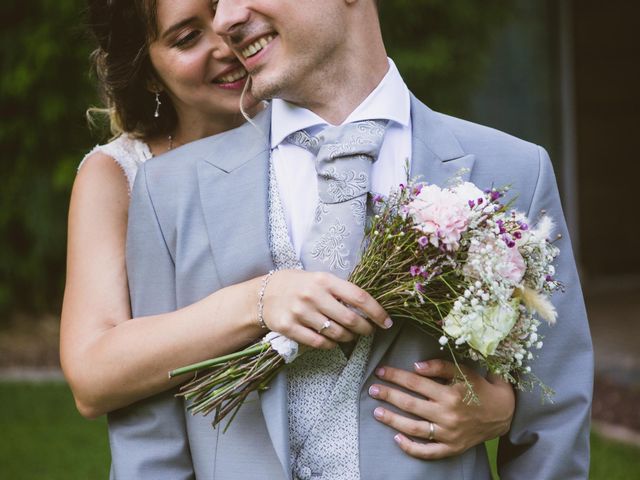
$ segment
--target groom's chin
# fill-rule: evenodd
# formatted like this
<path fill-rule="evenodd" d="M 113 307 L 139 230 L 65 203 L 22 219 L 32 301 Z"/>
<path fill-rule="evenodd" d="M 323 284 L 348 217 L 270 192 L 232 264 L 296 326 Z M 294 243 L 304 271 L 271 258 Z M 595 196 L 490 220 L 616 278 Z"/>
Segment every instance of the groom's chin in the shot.
<path fill-rule="evenodd" d="M 271 100 L 275 98 L 283 98 L 284 89 L 282 83 L 277 81 L 276 79 L 270 79 L 264 74 L 252 77 L 251 88 L 250 92 L 253 97 L 258 100 Z"/>

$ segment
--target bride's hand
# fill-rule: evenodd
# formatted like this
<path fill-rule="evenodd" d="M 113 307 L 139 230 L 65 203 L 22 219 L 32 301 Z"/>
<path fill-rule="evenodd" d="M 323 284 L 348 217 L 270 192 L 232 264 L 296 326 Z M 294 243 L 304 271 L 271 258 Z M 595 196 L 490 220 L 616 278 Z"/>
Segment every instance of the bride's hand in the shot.
<path fill-rule="evenodd" d="M 297 342 L 314 348 L 327 349 L 335 348 L 337 342 L 348 342 L 353 340 L 359 335 L 371 335 L 376 325 L 382 328 L 389 328 L 392 324 L 386 312 L 369 294 L 355 285 L 328 273 L 308 272 L 297 270 L 285 270 L 274 273 L 265 290 L 263 302 L 263 318 L 269 329 L 280 333 Z"/>
<path fill-rule="evenodd" d="M 375 418 L 399 432 L 394 438 L 402 450 L 414 457 L 429 460 L 439 459 L 457 455 L 476 445 L 504 434 L 509 430 L 515 407 L 515 394 L 510 384 L 496 376 L 484 377 L 467 368 L 462 367 L 479 399 L 479 404 L 468 404 L 463 401 L 467 389 L 463 383 L 443 384 L 431 379 L 453 380 L 457 372 L 455 365 L 450 362 L 441 360 L 416 363 L 415 373 L 383 366 L 376 371 L 377 376 L 386 382 L 394 384 L 418 395 L 406 393 L 398 389 L 380 384 L 371 385 L 369 394 L 419 418 L 418 420 L 401 415 L 381 406 L 374 410 Z"/>

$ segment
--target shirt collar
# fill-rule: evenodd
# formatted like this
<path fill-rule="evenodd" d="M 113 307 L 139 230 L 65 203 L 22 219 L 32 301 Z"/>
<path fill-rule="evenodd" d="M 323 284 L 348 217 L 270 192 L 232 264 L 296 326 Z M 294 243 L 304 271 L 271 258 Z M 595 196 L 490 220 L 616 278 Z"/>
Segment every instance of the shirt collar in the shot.
<path fill-rule="evenodd" d="M 410 126 L 410 96 L 409 91 L 393 61 L 389 59 L 389 70 L 378 86 L 370 94 L 346 119 L 343 124 L 364 120 L 377 119 L 386 119 L 406 127 Z M 272 104 L 271 133 L 271 148 L 275 148 L 291 134 L 299 130 L 319 125 L 329 125 L 326 121 L 316 114 L 309 110 L 292 104 L 281 99 L 273 99 Z"/>

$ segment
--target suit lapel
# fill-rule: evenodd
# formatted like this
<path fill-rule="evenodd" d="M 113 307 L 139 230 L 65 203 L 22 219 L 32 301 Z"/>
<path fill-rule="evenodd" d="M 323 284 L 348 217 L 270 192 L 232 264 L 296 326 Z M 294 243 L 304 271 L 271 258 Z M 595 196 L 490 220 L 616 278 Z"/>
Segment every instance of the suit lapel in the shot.
<path fill-rule="evenodd" d="M 475 156 L 467 154 L 462 148 L 455 136 L 443 122 L 442 117 L 431 110 L 412 95 L 411 103 L 412 119 L 412 156 L 411 175 L 429 183 L 444 186 L 464 168 L 464 172 L 461 176 L 464 181 L 468 181 L 475 161 Z"/>
<path fill-rule="evenodd" d="M 468 181 L 475 161 L 475 156 L 466 154 L 463 150 L 455 136 L 443 123 L 440 117 L 412 95 L 411 100 L 412 140 L 411 177 L 432 184 L 443 186 L 459 173 L 464 181 Z M 404 324 L 404 320 L 395 320 L 395 325 L 390 329 L 385 331 L 381 330 L 376 331 L 376 337 L 364 377 L 364 382 L 372 374 L 395 339 Z M 424 359 L 413 359 L 413 361 L 420 361 Z"/>
<path fill-rule="evenodd" d="M 215 266 L 222 285 L 228 286 L 262 275 L 275 268 L 270 249 L 268 215 L 270 107 L 253 120 L 253 124 L 247 123 L 241 127 L 214 138 L 210 154 L 198 163 L 198 177 L 201 202 Z M 282 371 L 261 396 L 262 409 L 268 431 L 276 452 L 285 472 L 290 472 L 289 457 L 286 374 Z"/>
<path fill-rule="evenodd" d="M 261 131 L 249 124 L 213 138 L 208 158 L 201 159 L 197 166 L 201 202 L 213 257 L 218 275 L 223 286 L 232 285 L 263 274 L 273 268 L 268 236 L 268 168 L 269 163 L 268 130 L 267 117 L 263 111 L 258 121 Z"/>

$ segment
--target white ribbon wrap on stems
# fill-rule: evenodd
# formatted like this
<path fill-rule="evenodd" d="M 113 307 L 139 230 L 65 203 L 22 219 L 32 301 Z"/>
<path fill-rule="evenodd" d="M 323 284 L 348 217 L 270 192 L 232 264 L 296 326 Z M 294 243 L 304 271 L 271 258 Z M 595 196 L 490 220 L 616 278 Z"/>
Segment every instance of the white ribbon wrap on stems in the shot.
<path fill-rule="evenodd" d="M 276 332 L 269 332 L 263 339 L 263 343 L 269 343 L 276 352 L 284 359 L 286 364 L 293 362 L 297 357 L 299 353 L 299 347 L 298 343 Z"/>

